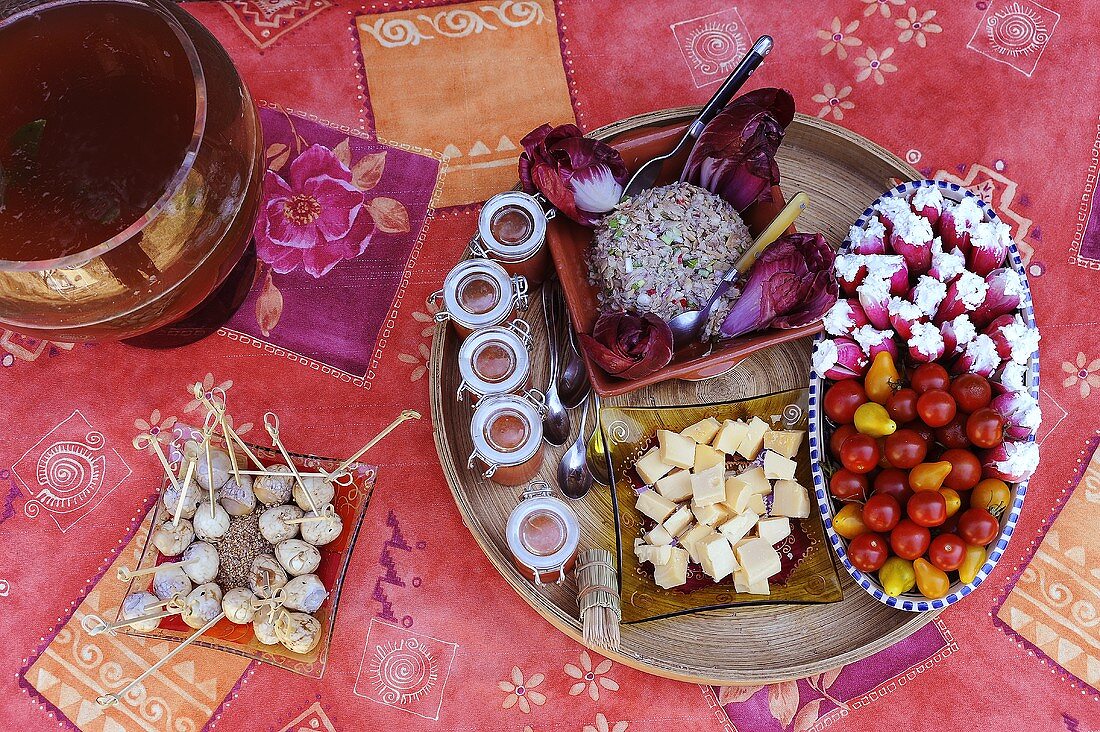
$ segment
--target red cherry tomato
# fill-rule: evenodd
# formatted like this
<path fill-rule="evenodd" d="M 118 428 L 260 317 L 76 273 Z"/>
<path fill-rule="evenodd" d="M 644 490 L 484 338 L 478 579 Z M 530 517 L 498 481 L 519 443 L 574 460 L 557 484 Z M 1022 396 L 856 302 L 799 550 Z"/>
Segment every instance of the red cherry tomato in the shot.
<path fill-rule="evenodd" d="M 845 468 L 842 468 L 834 472 L 830 480 L 830 492 L 833 497 L 842 501 L 863 500 L 867 493 L 868 483 L 867 478 L 864 474 L 857 473 Z"/>
<path fill-rule="evenodd" d="M 853 422 L 856 409 L 869 400 L 861 383 L 856 379 L 847 379 L 842 381 L 834 383 L 825 394 L 823 402 L 823 407 L 827 416 L 838 424 L 848 424 Z"/>
<path fill-rule="evenodd" d="M 1004 418 L 991 408 L 985 407 L 972 413 L 966 421 L 966 430 L 969 440 L 975 445 L 982 448 L 992 448 L 1002 444 L 1004 432 Z"/>
<path fill-rule="evenodd" d="M 851 539 L 847 551 L 850 560 L 853 566 L 862 571 L 867 572 L 877 571 L 885 562 L 889 555 L 889 547 L 886 538 L 873 532 L 867 532 L 858 535 Z"/>
<path fill-rule="evenodd" d="M 902 519 L 890 534 L 890 544 L 893 551 L 897 556 L 907 560 L 914 560 L 924 555 L 929 546 L 931 537 L 928 529 L 915 523 L 908 519 Z"/>
<path fill-rule="evenodd" d="M 967 415 L 958 412 L 953 419 L 947 424 L 935 430 L 935 439 L 947 448 L 966 448 L 971 445 L 966 433 L 966 421 Z"/>
<path fill-rule="evenodd" d="M 949 533 L 942 533 L 931 540 L 928 552 L 928 559 L 936 567 L 945 572 L 957 570 L 961 565 L 965 557 L 966 549 L 966 544 L 959 536 Z"/>
<path fill-rule="evenodd" d="M 992 391 L 989 381 L 980 375 L 970 373 L 959 376 L 952 381 L 949 392 L 956 401 L 960 410 L 969 414 L 990 404 L 992 397 Z"/>
<path fill-rule="evenodd" d="M 881 452 L 877 440 L 867 435 L 857 433 L 847 438 L 841 446 L 841 461 L 845 468 L 856 473 L 868 473 L 877 466 L 881 457 Z"/>
<path fill-rule="evenodd" d="M 906 472 L 895 468 L 890 468 L 881 471 L 873 480 L 873 492 L 877 494 L 884 494 L 893 496 L 900 506 L 905 506 L 907 502 L 914 492 L 908 484 L 908 477 Z"/>
<path fill-rule="evenodd" d="M 916 404 L 918 396 L 917 392 L 911 388 L 901 388 L 889 397 L 885 406 L 890 417 L 899 424 L 912 421 L 917 418 Z"/>
<path fill-rule="evenodd" d="M 935 437 L 933 429 L 920 421 L 914 421 L 901 426 L 902 428 L 912 430 L 922 436 L 925 440 L 930 452 L 935 444 Z"/>
<path fill-rule="evenodd" d="M 950 384 L 950 378 L 946 368 L 936 363 L 926 363 L 917 368 L 909 375 L 912 388 L 919 394 L 934 390 L 946 391 Z"/>
<path fill-rule="evenodd" d="M 982 467 L 981 463 L 974 453 L 969 450 L 961 449 L 948 449 L 940 457 L 940 461 L 949 461 L 952 465 L 952 469 L 943 482 L 944 487 L 957 491 L 969 490 L 977 485 L 981 481 Z"/>
<path fill-rule="evenodd" d="M 833 457 L 838 460 L 840 459 L 840 449 L 845 439 L 857 433 L 856 428 L 851 424 L 845 424 L 838 427 L 833 433 L 830 438 L 830 452 Z"/>
<path fill-rule="evenodd" d="M 907 469 L 914 467 L 924 461 L 928 451 L 927 443 L 923 436 L 912 430 L 903 428 L 886 437 L 885 439 L 884 454 L 892 467 Z"/>
<path fill-rule="evenodd" d="M 937 490 L 918 491 L 910 498 L 906 506 L 906 513 L 913 522 L 924 527 L 935 527 L 943 524 L 947 518 L 947 511 L 946 498 Z"/>
<path fill-rule="evenodd" d="M 999 524 L 996 518 L 986 510 L 981 508 L 971 508 L 960 515 L 958 523 L 958 534 L 966 543 L 978 546 L 986 546 L 995 539 L 999 531 Z"/>
<path fill-rule="evenodd" d="M 935 428 L 947 425 L 954 417 L 956 413 L 956 405 L 954 400 L 947 392 L 940 390 L 931 390 L 923 392 L 918 399 L 917 406 L 918 413 L 922 421 L 929 426 Z"/>
<path fill-rule="evenodd" d="M 902 512 L 900 504 L 893 496 L 883 493 L 878 493 L 871 496 L 864 505 L 862 514 L 864 524 L 874 532 L 887 532 L 893 529 L 901 519 Z"/>

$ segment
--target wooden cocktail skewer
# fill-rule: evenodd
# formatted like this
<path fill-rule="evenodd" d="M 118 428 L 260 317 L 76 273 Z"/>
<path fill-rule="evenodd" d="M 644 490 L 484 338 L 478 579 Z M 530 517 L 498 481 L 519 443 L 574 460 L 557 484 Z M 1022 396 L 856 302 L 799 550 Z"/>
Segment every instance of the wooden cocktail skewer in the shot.
<path fill-rule="evenodd" d="M 179 491 L 180 487 L 175 474 L 156 436 L 144 434 L 136 436 L 132 442 L 133 448 L 143 451 L 148 447 L 152 447 L 169 479 L 172 484 L 173 488 Z"/>
<path fill-rule="evenodd" d="M 259 612 L 262 610 L 266 610 L 268 614 L 268 622 L 274 622 L 274 616 L 276 611 L 285 609 L 281 607 L 286 599 L 284 590 L 281 586 L 273 592 L 269 597 L 256 599 L 250 603 L 254 612 Z"/>
<path fill-rule="evenodd" d="M 187 493 L 193 475 L 196 462 L 195 460 L 185 455 L 183 459 L 187 464 L 183 482 L 179 491 L 179 497 L 173 520 L 173 526 L 178 527 Z"/>
<path fill-rule="evenodd" d="M 211 390 L 212 394 L 220 394 L 221 400 L 220 406 L 214 399 L 206 400 L 202 384 L 197 382 L 193 388 L 193 395 L 208 407 L 208 417 L 212 413 L 221 427 L 228 449 L 228 453 L 235 480 L 240 484 L 240 470 L 235 451 L 232 447 L 229 434 L 230 430 L 226 416 L 227 412 L 227 397 L 224 389 L 217 387 Z"/>
<path fill-rule="evenodd" d="M 108 707 L 118 703 L 122 697 L 132 688 L 154 673 L 181 651 L 225 617 L 226 613 L 222 612 L 185 639 L 176 647 L 117 692 L 99 696 L 96 701 L 100 707 Z"/>
<path fill-rule="evenodd" d="M 279 437 L 279 420 L 277 415 L 269 411 L 264 414 L 264 425 L 271 438 L 273 445 L 278 449 L 298 484 L 304 492 L 313 514 L 317 516 L 319 512 L 311 493 L 305 485 L 302 478 L 288 452 Z"/>
<path fill-rule="evenodd" d="M 228 440 L 230 437 L 254 463 L 262 469 L 266 467 L 251 449 L 228 424 L 223 418 L 222 423 L 223 431 Z M 204 393 L 201 389 L 201 384 L 197 384 L 194 393 L 195 397 L 210 411 L 214 412 L 216 415 L 223 414 L 212 401 L 206 398 Z M 227 447 L 231 448 L 227 443 Z"/>
<path fill-rule="evenodd" d="M 413 410 L 405 410 L 389 425 L 384 429 L 374 438 L 355 453 L 344 461 L 332 471 L 331 475 L 347 472 L 347 469 L 377 443 L 404 422 L 411 419 L 421 420 L 421 414 Z"/>
<path fill-rule="evenodd" d="M 214 485 L 211 446 L 211 440 L 213 433 L 213 424 L 208 426 L 204 424 L 203 437 L 203 442 L 207 464 L 207 470 L 209 493 L 210 519 L 215 519 L 215 495 L 216 489 Z M 209 422 L 213 411 L 207 414 L 207 422 Z"/>
<path fill-rule="evenodd" d="M 162 569 L 168 569 L 176 567 L 181 567 L 195 560 L 182 560 L 171 562 L 167 562 L 142 569 L 135 570 L 131 570 L 124 566 L 120 566 L 116 571 L 117 578 L 122 582 L 129 582 L 133 579 L 139 577 L 153 574 Z"/>
<path fill-rule="evenodd" d="M 132 618 L 109 623 L 99 616 L 94 614 L 85 615 L 81 620 L 81 626 L 91 637 L 104 633 L 112 633 L 117 629 L 148 620 L 159 619 L 182 613 L 185 608 L 184 599 L 182 595 L 177 594 L 165 601 L 146 607 L 148 613 Z"/>
<path fill-rule="evenodd" d="M 307 516 L 295 519 L 286 519 L 281 522 L 285 524 L 300 524 L 323 520 L 326 521 L 333 520 L 337 517 L 335 511 L 331 504 L 327 504 L 320 512 L 315 515 Z"/>

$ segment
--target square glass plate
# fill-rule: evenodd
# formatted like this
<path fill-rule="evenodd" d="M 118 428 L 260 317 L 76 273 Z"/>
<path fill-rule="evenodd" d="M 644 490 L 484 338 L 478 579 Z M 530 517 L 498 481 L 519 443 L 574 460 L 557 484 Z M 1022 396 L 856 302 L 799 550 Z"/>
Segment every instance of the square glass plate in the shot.
<path fill-rule="evenodd" d="M 819 512 L 812 510 L 808 519 L 792 520 L 792 534 L 777 546 L 784 568 L 771 582 L 770 596 L 736 593 L 731 577 L 717 584 L 705 576 L 696 564 L 689 565 L 688 584 L 667 590 L 655 585 L 650 565 L 640 563 L 633 551 L 633 539 L 652 526 L 652 522 L 635 508 L 636 491 L 642 484 L 632 466 L 637 459 L 656 443 L 656 433 L 660 428 L 677 432 L 706 417 L 736 420 L 758 416 L 777 429 L 808 430 L 807 388 L 790 390 L 732 402 L 691 406 L 657 407 L 604 407 L 601 411 L 601 423 L 612 466 L 623 623 L 633 623 L 695 612 L 749 605 L 827 603 L 842 600 L 840 578 L 825 536 Z M 808 440 L 804 438 L 798 454 L 796 478 L 809 491 L 812 487 Z M 741 470 L 749 461 L 727 460 L 727 469 Z"/>
<path fill-rule="evenodd" d="M 376 474 L 376 467 L 358 464 L 351 469 L 352 482 L 348 485 L 335 485 L 333 505 L 343 522 L 344 530 L 335 541 L 320 547 L 321 561 L 316 573 L 331 594 L 313 615 L 321 622 L 322 638 L 315 648 L 306 654 L 293 653 L 281 645 L 265 645 L 256 640 L 251 624 L 237 625 L 224 618 L 192 644 L 232 653 L 315 678 L 320 678 L 325 667 L 344 579 L 363 516 L 373 491 Z M 180 642 L 195 631 L 176 616 L 163 619 L 159 628 L 147 634 L 124 628 L 119 631 L 132 635 Z M 295 466 L 301 471 L 331 470 L 338 466 L 341 460 L 291 453 Z M 163 558 L 147 537 L 136 570 L 173 560 Z M 284 463 L 281 454 L 270 448 L 250 445 L 251 449 L 267 464 Z M 127 594 L 150 589 L 152 575 L 136 577 L 129 583 Z M 158 497 L 154 507 L 149 537 L 163 514 L 168 515 Z M 120 607 L 115 620 L 121 619 Z"/>

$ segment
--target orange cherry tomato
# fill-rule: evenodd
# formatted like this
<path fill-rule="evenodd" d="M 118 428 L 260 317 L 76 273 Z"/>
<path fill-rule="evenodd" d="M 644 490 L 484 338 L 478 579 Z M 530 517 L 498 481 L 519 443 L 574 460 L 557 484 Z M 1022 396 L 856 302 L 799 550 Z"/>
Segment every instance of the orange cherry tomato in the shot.
<path fill-rule="evenodd" d="M 941 488 L 940 492 L 943 496 L 945 500 L 947 512 L 947 518 L 950 518 L 958 512 L 962 504 L 962 500 L 958 492 L 949 488 Z"/>
<path fill-rule="evenodd" d="M 886 351 L 880 351 L 875 357 L 864 379 L 864 388 L 867 395 L 872 401 L 885 405 L 895 390 L 901 384 L 901 379 L 891 354 Z"/>
<path fill-rule="evenodd" d="M 994 478 L 981 480 L 974 489 L 970 497 L 970 507 L 981 508 L 986 510 L 996 517 L 1001 516 L 1011 503 L 1011 492 L 1008 486 L 1004 481 Z"/>
<path fill-rule="evenodd" d="M 918 558 L 913 561 L 917 587 L 926 598 L 935 599 L 945 597 L 950 587 L 950 581 L 946 573 L 922 558 Z"/>
<path fill-rule="evenodd" d="M 837 534 L 847 539 L 851 539 L 869 530 L 864 523 L 862 517 L 862 504 L 854 503 L 846 503 L 834 516 L 832 521 L 833 527 Z"/>
<path fill-rule="evenodd" d="M 952 470 L 952 464 L 946 460 L 932 463 L 922 463 L 914 467 L 909 474 L 909 485 L 915 492 L 928 491 L 938 491 Z"/>

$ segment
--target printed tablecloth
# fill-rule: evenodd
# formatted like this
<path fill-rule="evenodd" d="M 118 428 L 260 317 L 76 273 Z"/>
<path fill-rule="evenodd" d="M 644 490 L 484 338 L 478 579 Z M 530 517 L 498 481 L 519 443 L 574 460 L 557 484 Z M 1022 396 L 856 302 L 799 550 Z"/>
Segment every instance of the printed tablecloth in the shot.
<path fill-rule="evenodd" d="M 1093 200 L 1100 160 L 1100 69 L 1095 5 L 1085 0 L 909 0 L 588 2 L 580 0 L 483 0 L 462 3 L 320 0 L 237 0 L 184 5 L 223 41 L 262 107 L 269 169 L 257 244 L 262 268 L 253 294 L 226 329 L 188 348 L 158 353 L 109 344 L 71 346 L 0 334 L 0 607 L 1 729 L 346 731 L 367 730 L 663 731 L 674 730 L 963 729 L 1094 730 L 1100 727 L 1100 538 L 1100 365 L 1095 298 L 1100 286 L 1100 207 Z M 436 459 L 429 420 L 410 424 L 368 457 L 378 465 L 377 487 L 352 559 L 329 657 L 320 679 L 307 678 L 202 648 L 187 649 L 114 710 L 96 708 L 95 696 L 123 685 L 171 648 L 162 642 L 83 634 L 80 617 L 116 608 L 123 590 L 113 567 L 133 562 L 159 477 L 155 459 L 130 447 L 137 433 L 162 435 L 197 416 L 184 387 L 196 381 L 223 388 L 246 439 L 267 409 L 278 411 L 290 449 L 337 456 L 349 453 L 406 407 L 428 412 L 427 375 L 433 308 L 427 301 L 475 229 L 476 203 L 513 184 L 519 138 L 538 123 L 574 121 L 586 130 L 632 114 L 704 101 L 756 35 L 774 35 L 777 48 L 752 83 L 789 87 L 803 112 L 838 122 L 888 147 L 929 176 L 964 184 L 993 205 L 1012 228 L 1030 276 L 1042 335 L 1042 457 L 1015 539 L 985 587 L 910 638 L 870 659 L 808 679 L 765 687 L 713 689 L 651 677 L 590 653 L 556 631 L 508 589 L 463 527 Z M 316 200 L 354 224 L 339 237 L 293 217 L 295 197 L 318 176 L 331 180 Z"/>

